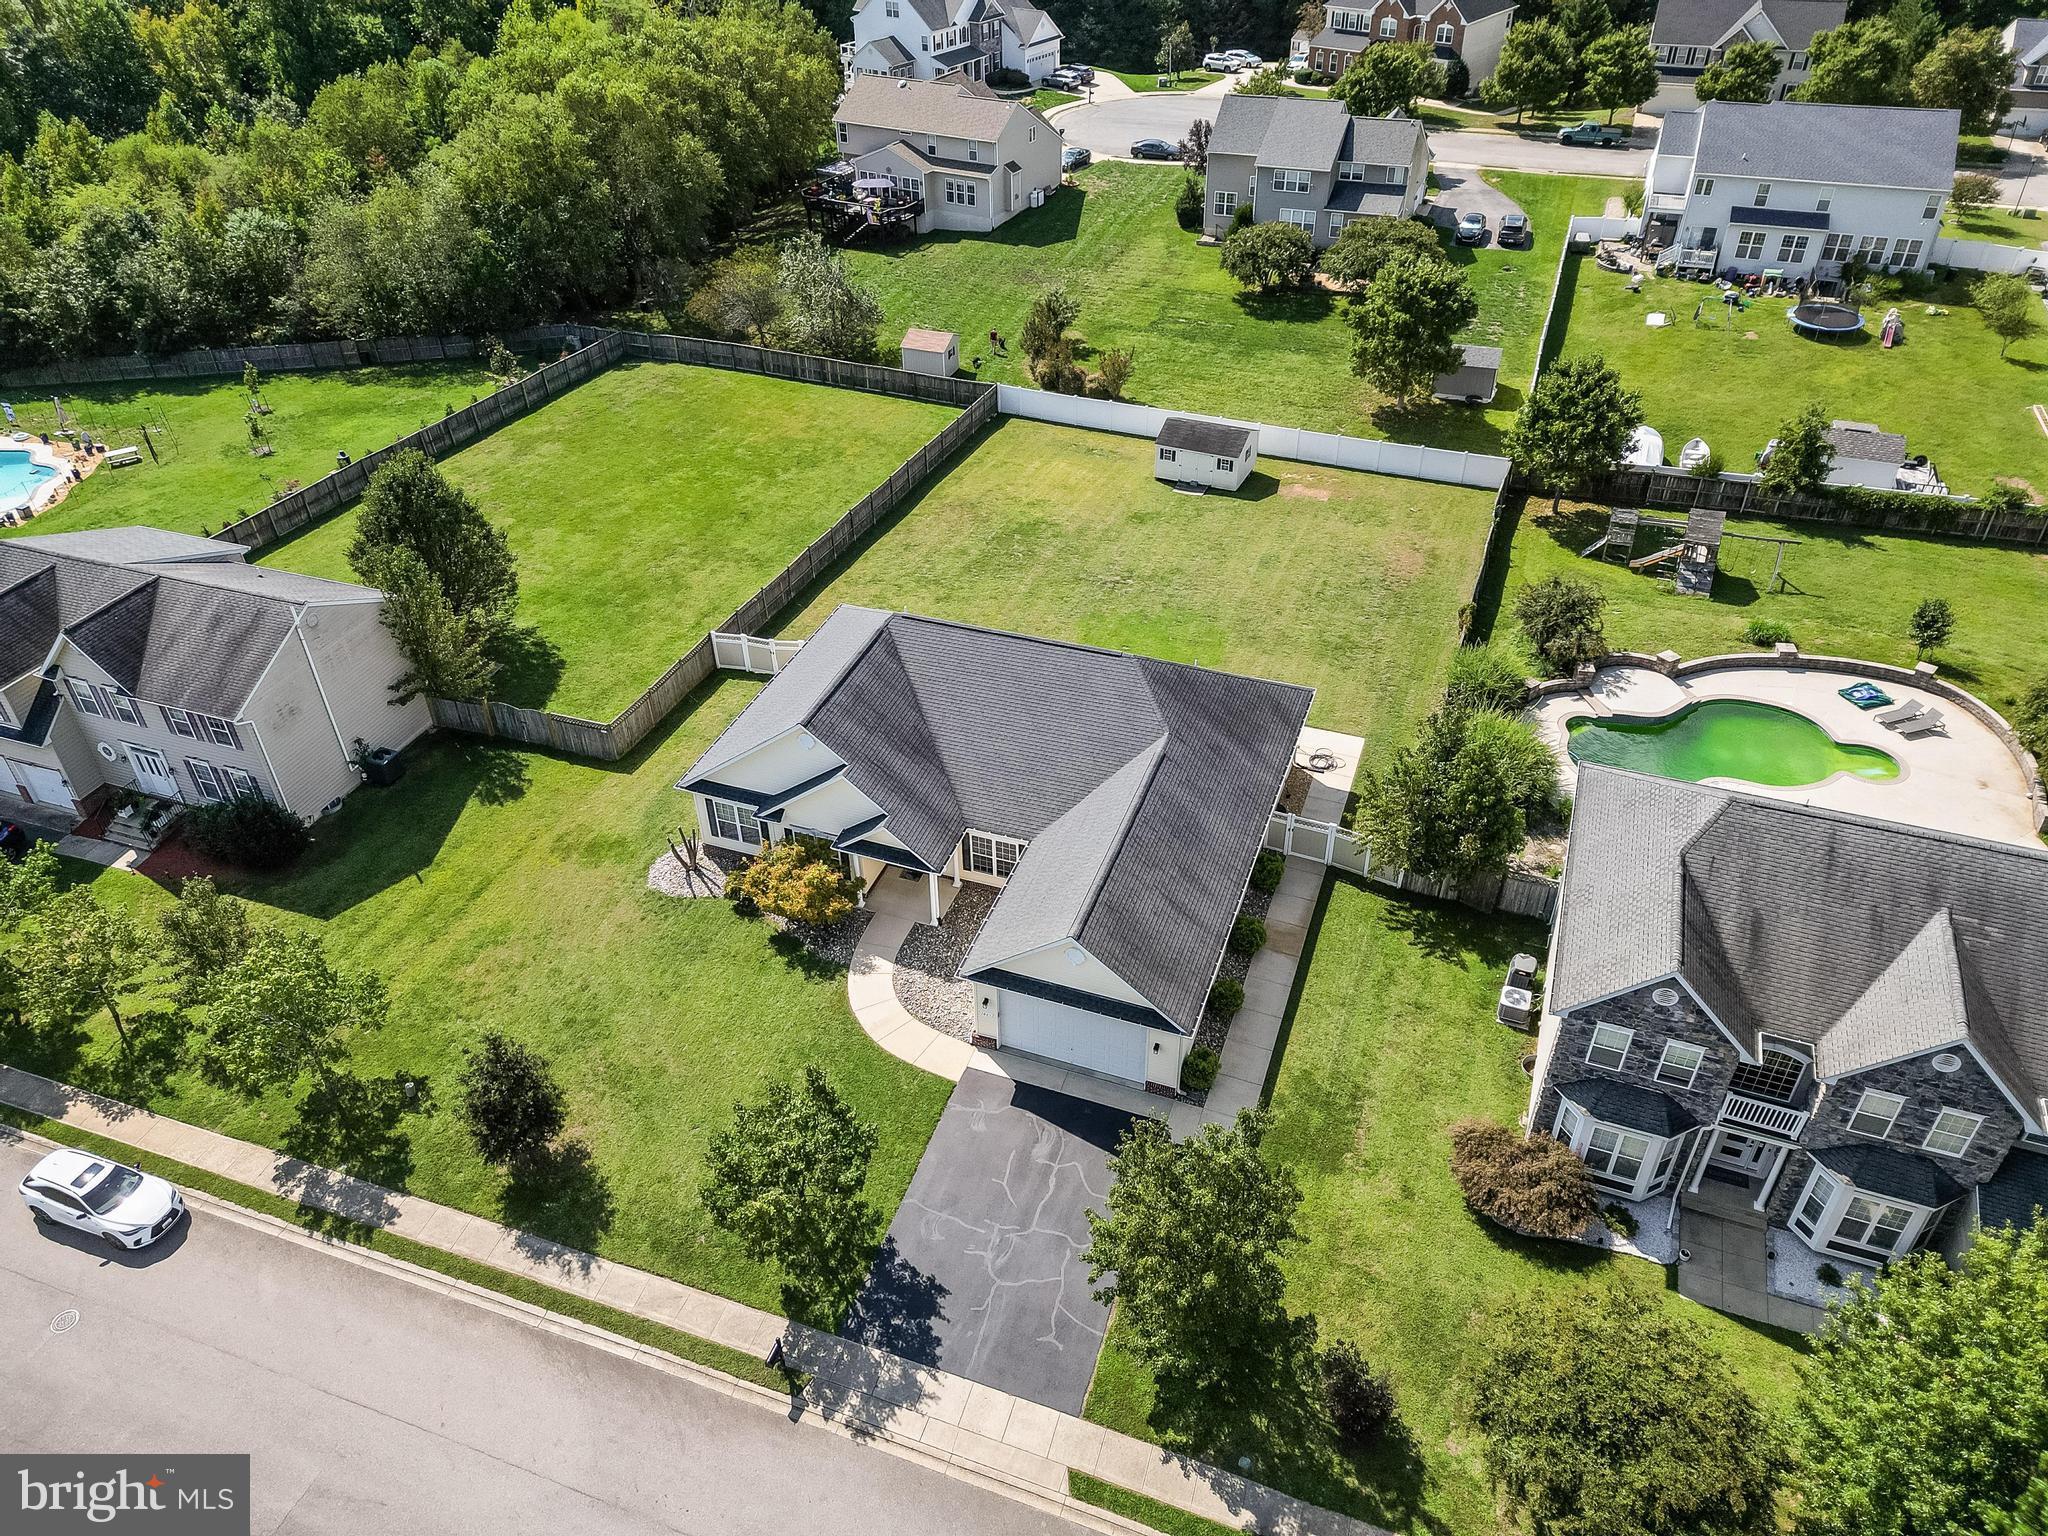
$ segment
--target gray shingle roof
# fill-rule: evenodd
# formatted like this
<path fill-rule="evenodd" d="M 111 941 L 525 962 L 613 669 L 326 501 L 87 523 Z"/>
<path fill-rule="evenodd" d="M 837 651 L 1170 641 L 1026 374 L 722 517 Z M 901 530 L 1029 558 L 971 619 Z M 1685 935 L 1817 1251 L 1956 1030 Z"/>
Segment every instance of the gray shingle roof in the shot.
<path fill-rule="evenodd" d="M 1328 172 L 1341 159 L 1377 164 L 1410 164 L 1417 138 L 1426 135 L 1421 123 L 1407 118 L 1352 118 L 1338 101 L 1322 99 L 1242 96 L 1226 95 L 1218 105 L 1210 147 L 1211 154 L 1249 155 L 1261 166 Z"/>
<path fill-rule="evenodd" d="M 1851 106 L 1795 102 L 1746 103 L 1725 100 L 1705 103 L 1699 111 L 1700 129 L 1694 164 L 1695 173 L 1947 192 L 1952 184 L 1960 120 L 1955 109 Z"/>
<path fill-rule="evenodd" d="M 2048 1211 L 2048 1154 L 2016 1147 L 2007 1157 L 1995 1175 L 1978 1189 L 1980 1221 L 1987 1226 L 2012 1225 L 2023 1230 L 2033 1225 L 2037 1208 Z"/>
<path fill-rule="evenodd" d="M 993 99 L 964 88 L 960 82 L 948 80 L 918 81 L 878 75 L 857 75 L 850 83 L 834 115 L 839 122 L 909 134 L 924 134 L 989 142 L 997 139 L 1014 114 L 1030 110 L 1020 103 Z"/>
<path fill-rule="evenodd" d="M 1854 1143 L 1812 1149 L 1815 1159 L 1862 1191 L 1903 1200 L 1925 1207 L 1938 1207 L 1955 1198 L 1962 1190 L 1955 1180 L 1926 1157 L 1871 1143 Z"/>
<path fill-rule="evenodd" d="M 1683 109 L 1667 113 L 1663 119 L 1657 146 L 1658 155 L 1690 156 L 1696 147 L 1700 125 L 1699 109 Z"/>
<path fill-rule="evenodd" d="M 126 526 L 67 533 L 20 536 L 11 542 L 18 547 L 112 564 L 243 561 L 247 550 L 233 542 L 142 526 Z"/>
<path fill-rule="evenodd" d="M 1402 216 L 1409 210 L 1405 189 L 1394 185 L 1356 182 L 1339 182 L 1333 188 L 1325 206 L 1329 210 L 1380 216 Z"/>
<path fill-rule="evenodd" d="M 1823 435 L 1839 457 L 1869 460 L 1902 466 L 1906 457 L 1907 440 L 1903 435 L 1890 433 L 1837 423 Z"/>
<path fill-rule="evenodd" d="M 1790 49 L 1805 50 L 1815 32 L 1840 26 L 1846 18 L 1846 0 L 1761 0 L 1694 0 L 1660 0 L 1652 25 L 1652 40 L 1655 45 L 1712 47 L 1737 38 L 1731 36 L 1758 9 Z"/>
<path fill-rule="evenodd" d="M 1936 914 L 1815 1044 L 1815 1070 L 1824 1081 L 1887 1063 L 1966 1042 L 1969 1032 L 1963 981 L 1950 916 L 1945 908 Z"/>
<path fill-rule="evenodd" d="M 1666 1139 L 1690 1128 L 1698 1122 L 1682 1105 L 1658 1090 L 1612 1078 L 1598 1077 L 1561 1084 L 1558 1092 L 1597 1120 Z"/>
<path fill-rule="evenodd" d="M 912 57 L 894 36 L 881 36 L 864 45 L 861 51 L 871 48 L 879 55 L 884 63 L 893 68 L 912 63 Z"/>
<path fill-rule="evenodd" d="M 1173 415 L 1163 422 L 1156 437 L 1159 446 L 1225 457 L 1241 457 L 1253 444 L 1254 434 L 1251 428 L 1228 423 Z"/>
<path fill-rule="evenodd" d="M 2040 62 L 2042 58 L 2048 57 L 2048 19 L 2026 18 L 2022 17 L 2009 24 L 2010 41 L 2007 46 L 2014 52 L 2018 65 L 2024 65 Z"/>

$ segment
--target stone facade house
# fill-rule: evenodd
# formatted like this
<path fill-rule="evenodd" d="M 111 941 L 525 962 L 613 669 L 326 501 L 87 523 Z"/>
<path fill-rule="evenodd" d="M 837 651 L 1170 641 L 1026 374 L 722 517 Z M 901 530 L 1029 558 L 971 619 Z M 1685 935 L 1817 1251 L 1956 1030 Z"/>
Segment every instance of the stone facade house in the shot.
<path fill-rule="evenodd" d="M 1210 145 L 1205 186 L 1203 232 L 1218 239 L 1228 231 L 1242 207 L 1250 207 L 1255 222 L 1284 221 L 1306 230 L 1318 248 L 1327 247 L 1350 220 L 1372 216 L 1406 217 L 1417 211 L 1426 195 L 1429 164 L 1428 136 L 1421 123 L 1404 117 L 1374 118 L 1348 116 L 1341 104 L 1333 100 L 1231 95 L 1219 101 Z"/>
<path fill-rule="evenodd" d="M 2030 1219 L 2048 1135 L 2048 854 L 1617 770 L 1580 768 L 1528 1116 L 1529 1134 L 1557 1136 L 1585 1159 L 1602 1190 L 1630 1199 L 1697 1191 L 1706 1179 L 1739 1188 L 1751 1212 L 1823 1256 L 1873 1264 L 1946 1240 L 1980 1220 Z"/>
<path fill-rule="evenodd" d="M 1497 69 L 1505 35 L 1516 8 L 1513 0 L 1377 0 L 1374 4 L 1328 5 L 1323 29 L 1312 36 L 1298 32 L 1293 40 L 1293 56 L 1305 59 L 1309 69 L 1332 78 L 1342 75 L 1366 48 L 1381 42 L 1423 43 L 1441 60 L 1462 58 L 1475 85 Z"/>

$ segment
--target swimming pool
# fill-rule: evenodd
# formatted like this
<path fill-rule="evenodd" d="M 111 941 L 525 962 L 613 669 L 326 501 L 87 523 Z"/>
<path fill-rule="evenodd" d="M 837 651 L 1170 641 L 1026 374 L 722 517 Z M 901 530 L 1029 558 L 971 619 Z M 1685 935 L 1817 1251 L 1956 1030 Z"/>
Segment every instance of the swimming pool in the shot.
<path fill-rule="evenodd" d="M 1776 787 L 1808 786 L 1844 773 L 1870 782 L 1896 779 L 1901 772 L 1897 760 L 1878 748 L 1837 742 L 1807 716 L 1772 705 L 1745 700 L 1713 699 L 1692 703 L 1674 714 L 1654 720 L 1580 717 L 1568 722 L 1570 755 L 1575 762 L 1590 762 L 1694 782 L 1721 777 Z"/>
<path fill-rule="evenodd" d="M 19 510 L 28 506 L 32 498 L 58 472 L 53 467 L 34 462 L 26 449 L 0 448 L 0 512 Z"/>

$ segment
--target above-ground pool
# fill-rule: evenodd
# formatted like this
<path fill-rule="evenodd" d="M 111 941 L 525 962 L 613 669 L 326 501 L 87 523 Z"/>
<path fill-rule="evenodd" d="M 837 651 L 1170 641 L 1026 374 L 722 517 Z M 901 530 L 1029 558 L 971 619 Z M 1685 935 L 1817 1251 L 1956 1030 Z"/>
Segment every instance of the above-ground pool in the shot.
<path fill-rule="evenodd" d="M 1570 756 L 1575 762 L 1600 764 L 1694 782 L 1710 779 L 1731 779 L 1777 787 L 1815 785 L 1842 772 L 1871 782 L 1898 778 L 1898 761 L 1880 749 L 1837 742 L 1808 717 L 1773 705 L 1744 700 L 1712 699 L 1694 703 L 1672 715 L 1652 720 L 1581 717 L 1568 722 Z"/>
<path fill-rule="evenodd" d="M 36 492 L 58 472 L 52 467 L 34 462 L 26 449 L 0 448 L 0 512 L 18 511 L 28 506 Z"/>

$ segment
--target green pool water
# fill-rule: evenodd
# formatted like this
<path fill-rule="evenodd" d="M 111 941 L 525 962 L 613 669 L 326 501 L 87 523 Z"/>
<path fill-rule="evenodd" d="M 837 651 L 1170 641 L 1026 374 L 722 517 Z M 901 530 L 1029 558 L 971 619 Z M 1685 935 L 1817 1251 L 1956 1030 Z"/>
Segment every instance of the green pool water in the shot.
<path fill-rule="evenodd" d="M 1743 700 L 1706 700 L 1689 706 L 1676 714 L 1647 722 L 1582 717 L 1569 722 L 1569 752 L 1574 761 L 1596 763 L 1694 782 L 1721 777 L 1783 788 L 1816 784 L 1840 772 L 1876 782 L 1899 776 L 1898 761 L 1880 749 L 1837 742 L 1806 716 L 1776 706 Z"/>

